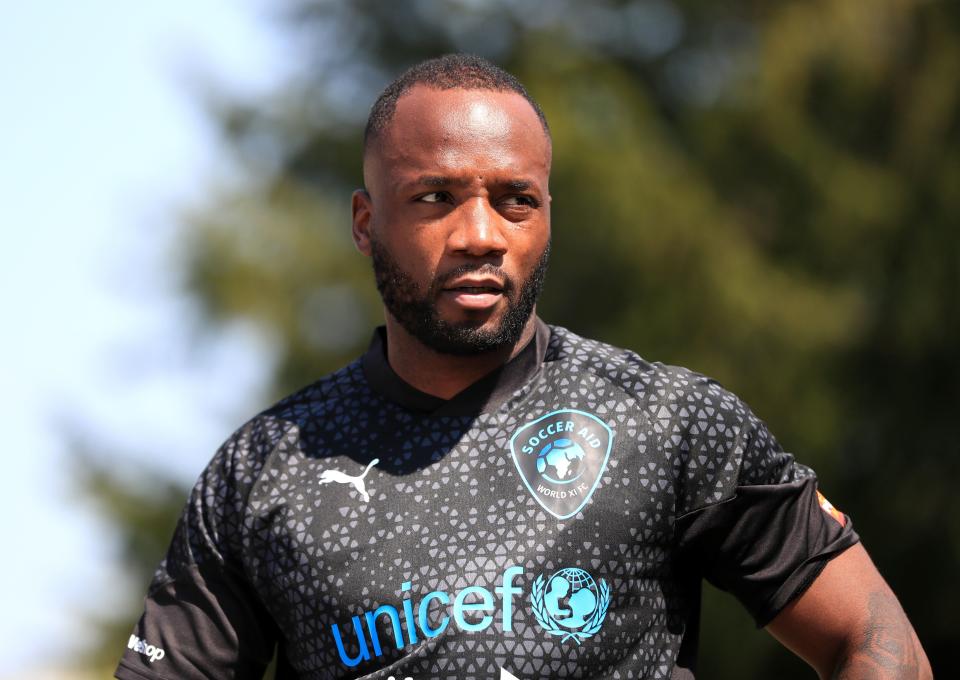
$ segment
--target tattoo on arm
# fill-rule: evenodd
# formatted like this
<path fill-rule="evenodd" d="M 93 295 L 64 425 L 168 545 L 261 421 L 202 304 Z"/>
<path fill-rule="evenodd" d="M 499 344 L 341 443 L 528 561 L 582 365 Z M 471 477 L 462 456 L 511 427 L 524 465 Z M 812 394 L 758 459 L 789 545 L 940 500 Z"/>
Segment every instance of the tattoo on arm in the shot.
<path fill-rule="evenodd" d="M 893 594 L 888 592 L 876 591 L 871 594 L 868 601 L 869 617 L 868 623 L 858 643 L 851 647 L 834 674 L 835 680 L 893 680 L 920 680 L 926 664 L 920 661 L 919 642 L 905 614 Z"/>

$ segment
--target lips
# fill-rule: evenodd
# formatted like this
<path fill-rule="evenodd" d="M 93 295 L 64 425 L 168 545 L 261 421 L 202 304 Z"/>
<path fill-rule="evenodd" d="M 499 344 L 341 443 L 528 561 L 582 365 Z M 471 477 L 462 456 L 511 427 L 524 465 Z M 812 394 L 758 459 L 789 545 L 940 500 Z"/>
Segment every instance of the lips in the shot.
<path fill-rule="evenodd" d="M 481 310 L 488 309 L 496 305 L 503 298 L 504 286 L 500 280 L 492 277 L 476 277 L 464 276 L 455 279 L 443 287 L 444 296 L 449 298 L 459 307 L 469 310 Z"/>
<path fill-rule="evenodd" d="M 502 288 L 496 287 L 474 286 L 461 286 L 457 287 L 450 287 L 443 290 L 450 291 L 472 293 L 476 294 L 485 293 L 495 293 L 497 294 L 502 293 Z"/>
<path fill-rule="evenodd" d="M 468 277 L 460 277 L 444 286 L 444 290 L 449 291 L 456 291 L 482 293 L 502 293 L 504 289 L 504 285 L 497 279 L 489 277 L 478 278 Z"/>

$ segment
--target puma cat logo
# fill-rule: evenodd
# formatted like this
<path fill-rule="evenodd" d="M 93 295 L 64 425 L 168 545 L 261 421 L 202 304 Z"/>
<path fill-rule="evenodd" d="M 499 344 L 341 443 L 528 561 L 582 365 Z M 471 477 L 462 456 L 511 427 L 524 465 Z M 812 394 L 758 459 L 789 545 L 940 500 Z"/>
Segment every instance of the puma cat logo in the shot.
<path fill-rule="evenodd" d="M 324 470 L 321 475 L 319 481 L 320 484 L 327 484 L 333 482 L 345 484 L 352 484 L 359 494 L 364 502 L 369 502 L 370 498 L 365 487 L 364 479 L 372 467 L 379 463 L 379 459 L 374 458 L 366 467 L 361 475 L 355 476 L 349 475 L 338 470 Z"/>

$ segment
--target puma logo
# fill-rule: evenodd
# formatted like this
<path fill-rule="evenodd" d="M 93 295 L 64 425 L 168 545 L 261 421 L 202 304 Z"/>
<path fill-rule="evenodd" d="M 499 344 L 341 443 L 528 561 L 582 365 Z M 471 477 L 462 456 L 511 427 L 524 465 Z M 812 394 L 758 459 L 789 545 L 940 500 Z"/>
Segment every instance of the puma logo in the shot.
<path fill-rule="evenodd" d="M 333 482 L 345 484 L 352 484 L 359 494 L 364 502 L 369 502 L 370 498 L 366 490 L 364 479 L 372 467 L 379 463 L 379 459 L 375 458 L 366 466 L 362 474 L 355 476 L 349 475 L 338 470 L 324 470 L 321 475 L 319 481 L 320 484 L 327 484 Z"/>

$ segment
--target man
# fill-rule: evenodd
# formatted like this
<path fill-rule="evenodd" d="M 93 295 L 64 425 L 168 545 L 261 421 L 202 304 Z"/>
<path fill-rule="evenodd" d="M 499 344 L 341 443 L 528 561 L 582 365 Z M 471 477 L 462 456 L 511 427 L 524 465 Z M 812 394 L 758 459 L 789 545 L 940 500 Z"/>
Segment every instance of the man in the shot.
<path fill-rule="evenodd" d="M 364 357 L 280 402 L 242 427 L 221 447 L 195 487 L 116 674 L 118 678 L 259 678 L 276 650 L 281 678 L 693 678 L 702 577 L 733 593 L 766 629 L 813 666 L 822 677 L 930 678 L 926 657 L 902 609 L 858 542 L 849 519 L 820 497 L 812 470 L 796 463 L 745 405 L 716 382 L 686 369 L 664 365 L 543 323 L 534 312 L 550 249 L 550 136 L 544 115 L 516 79 L 481 59 L 456 54 L 417 65 L 388 87 L 373 107 L 365 136 L 364 188 L 353 195 L 353 238 L 359 250 L 371 258 L 386 317 Z"/>

